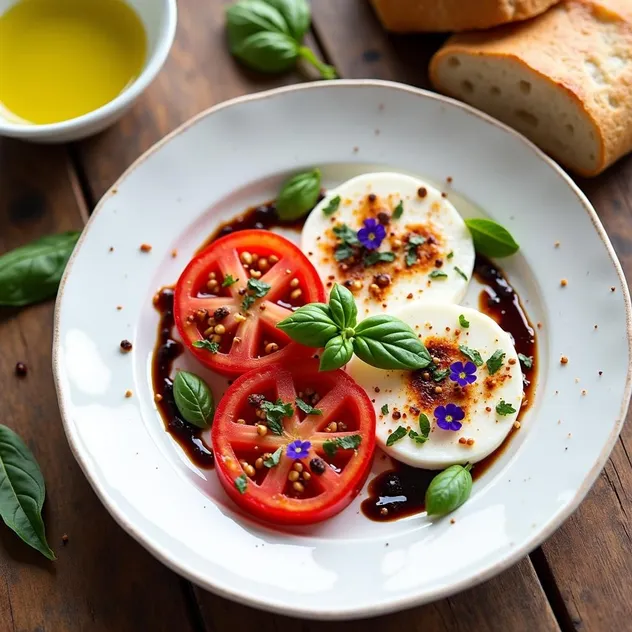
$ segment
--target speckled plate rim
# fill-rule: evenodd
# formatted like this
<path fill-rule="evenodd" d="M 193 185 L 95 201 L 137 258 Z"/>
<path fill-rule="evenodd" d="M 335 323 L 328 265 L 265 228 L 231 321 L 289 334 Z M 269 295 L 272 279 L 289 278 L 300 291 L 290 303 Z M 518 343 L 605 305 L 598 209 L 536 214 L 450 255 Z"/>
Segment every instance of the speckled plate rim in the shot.
<path fill-rule="evenodd" d="M 150 156 L 171 140 L 202 119 L 227 108 L 252 101 L 262 101 L 289 92 L 318 90 L 323 86 L 331 87 L 332 83 L 323 81 L 289 86 L 235 98 L 218 104 L 193 117 L 152 146 L 129 167 L 102 197 L 86 225 L 65 270 L 60 286 L 55 307 L 52 367 L 62 420 L 71 450 L 91 485 L 106 508 L 120 526 L 165 565 L 196 584 L 221 596 L 261 609 L 293 616 L 327 620 L 335 620 L 370 617 L 417 606 L 440 599 L 474 586 L 487 580 L 516 563 L 550 536 L 577 508 L 592 486 L 605 464 L 621 431 L 627 412 L 632 392 L 632 365 L 628 366 L 619 414 L 613 428 L 598 457 L 568 503 L 519 546 L 498 556 L 497 561 L 489 564 L 476 575 L 426 591 L 423 595 L 389 599 L 363 608 L 341 609 L 331 612 L 292 607 L 280 601 L 263 600 L 211 581 L 181 565 L 171 555 L 169 550 L 140 531 L 129 521 L 125 513 L 109 495 L 103 484 L 92 471 L 89 461 L 81 451 L 73 424 L 69 417 L 62 385 L 60 361 L 60 308 L 67 279 L 72 272 L 74 262 L 85 238 L 109 196 Z M 468 105 L 442 95 L 399 83 L 381 80 L 362 79 L 358 80 L 336 80 L 336 85 L 345 87 L 366 86 L 382 87 L 437 101 L 451 108 L 457 108 L 472 116 L 496 127 L 520 142 L 555 173 L 574 194 L 590 219 L 599 238 L 603 242 L 617 276 L 624 301 L 626 320 L 628 355 L 632 358 L 632 304 L 624 273 L 604 227 L 588 199 L 561 167 L 530 141 L 513 129 L 490 116 Z"/>

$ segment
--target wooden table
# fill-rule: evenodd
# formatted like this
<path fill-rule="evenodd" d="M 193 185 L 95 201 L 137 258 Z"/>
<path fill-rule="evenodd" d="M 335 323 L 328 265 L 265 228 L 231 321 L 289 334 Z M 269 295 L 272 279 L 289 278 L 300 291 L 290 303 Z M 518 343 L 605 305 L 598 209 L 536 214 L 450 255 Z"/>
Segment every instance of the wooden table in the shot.
<path fill-rule="evenodd" d="M 52 565 L 30 550 L 5 528 L 0 528 L 0 631 L 96 631 L 269 632 L 335 630 L 374 632 L 518 631 L 543 632 L 557 630 L 632 631 L 632 524 L 632 463 L 626 443 L 632 443 L 632 425 L 626 426 L 602 474 L 579 509 L 550 540 L 508 571 L 469 591 L 423 607 L 369 621 L 338 624 L 307 622 L 255 611 L 200 590 L 161 565 L 116 525 L 97 499 L 69 451 L 60 420 L 51 372 L 52 306 L 51 302 L 18 311 L 0 311 L 0 421 L 19 431 L 34 452 L 47 480 L 48 496 L 45 512 L 49 540 L 59 557 Z M 204 108 L 235 96 L 305 80 L 299 73 L 265 78 L 240 68 L 228 55 L 224 35 L 224 0 L 181 0 L 177 38 L 166 67 L 130 113 L 113 128 L 95 138 L 68 146 L 42 147 L 0 138 L 0 254 L 41 235 L 82 227 L 97 201 L 128 165 L 165 134 Z M 388 37 L 380 28 L 366 0 L 313 0 L 313 29 L 309 43 L 346 78 L 382 78 L 427 87 L 426 63 L 443 38 L 439 36 Z M 632 278 L 632 158 L 627 158 L 596 179 L 578 182 L 599 212 L 626 271 Z M 26 379 L 15 378 L 14 367 L 19 360 L 29 365 Z"/>

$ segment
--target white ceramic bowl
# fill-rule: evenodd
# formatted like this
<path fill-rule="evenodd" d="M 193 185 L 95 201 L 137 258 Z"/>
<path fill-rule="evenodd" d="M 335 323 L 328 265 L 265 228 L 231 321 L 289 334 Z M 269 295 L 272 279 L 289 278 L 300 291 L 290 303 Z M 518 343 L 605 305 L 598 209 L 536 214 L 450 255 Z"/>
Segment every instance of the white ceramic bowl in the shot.
<path fill-rule="evenodd" d="M 37 125 L 16 123 L 9 120 L 0 113 L 0 135 L 18 138 L 29 141 L 44 143 L 58 143 L 76 140 L 98 133 L 118 120 L 153 80 L 165 62 L 174 39 L 177 21 L 177 13 L 176 0 L 124 0 L 135 9 L 141 20 L 145 29 L 148 44 L 145 64 L 139 77 L 114 99 L 101 107 L 79 117 L 58 123 Z M 0 0 L 0 16 L 4 13 L 20 0 Z"/>

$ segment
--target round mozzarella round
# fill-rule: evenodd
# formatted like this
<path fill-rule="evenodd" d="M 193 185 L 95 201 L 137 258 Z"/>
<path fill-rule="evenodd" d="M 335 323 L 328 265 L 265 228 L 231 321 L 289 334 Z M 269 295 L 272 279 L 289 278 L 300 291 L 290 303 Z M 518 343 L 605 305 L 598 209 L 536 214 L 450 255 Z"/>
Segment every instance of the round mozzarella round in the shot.
<path fill-rule="evenodd" d="M 347 370 L 372 398 L 377 414 L 377 440 L 381 448 L 393 458 L 415 467 L 431 469 L 442 469 L 453 464 L 480 461 L 501 445 L 517 419 L 523 396 L 523 376 L 511 336 L 489 317 L 473 309 L 451 304 L 433 304 L 416 302 L 393 314 L 417 331 L 434 360 L 428 368 L 415 371 L 386 371 L 374 368 L 354 357 Z M 425 415 L 431 428 L 425 442 L 420 418 Z"/>
<path fill-rule="evenodd" d="M 392 310 L 416 300 L 451 303 L 461 301 L 465 295 L 474 265 L 475 254 L 471 236 L 463 220 L 452 204 L 435 188 L 417 178 L 397 173 L 370 173 L 353 178 L 327 194 L 308 217 L 302 232 L 302 248 L 318 271 L 329 289 L 337 282 L 349 288 L 354 293 L 361 317 Z"/>

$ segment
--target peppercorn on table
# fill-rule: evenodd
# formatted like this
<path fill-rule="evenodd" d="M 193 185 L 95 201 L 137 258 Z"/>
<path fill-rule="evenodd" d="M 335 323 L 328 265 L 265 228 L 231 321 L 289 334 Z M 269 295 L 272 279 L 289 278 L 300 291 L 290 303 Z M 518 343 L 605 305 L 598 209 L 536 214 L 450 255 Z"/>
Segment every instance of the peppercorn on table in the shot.
<path fill-rule="evenodd" d="M 0 528 L 0 630 L 100 631 L 121 632 L 145 630 L 219 631 L 246 630 L 273 631 L 338 629 L 389 632 L 414 629 L 429 632 L 503 630 L 629 630 L 632 605 L 627 589 L 632 583 L 632 550 L 630 532 L 632 465 L 625 443 L 632 441 L 632 426 L 626 426 L 603 472 L 579 510 L 550 539 L 514 567 L 475 588 L 436 603 L 369 621 L 319 624 L 256 611 L 200 590 L 162 565 L 117 526 L 96 497 L 71 454 L 62 429 L 51 372 L 52 301 L 19 310 L 0 309 L 1 422 L 18 431 L 35 454 L 48 485 L 44 514 L 48 538 L 59 559 L 51 563 L 25 545 L 6 528 Z M 244 69 L 229 55 L 224 32 L 225 0 L 180 0 L 178 35 L 165 69 L 135 107 L 117 125 L 97 137 L 67 146 L 37 146 L 0 138 L 0 254 L 43 235 L 81 229 L 101 195 L 142 152 L 189 117 L 218 102 L 247 93 L 316 78 L 313 70 L 266 76 Z M 390 79 L 427 87 L 426 62 L 444 38 L 434 35 L 389 37 L 382 31 L 367 0 L 312 0 L 313 22 L 307 39 L 320 58 L 336 67 L 341 77 Z M 632 160 L 629 156 L 595 180 L 578 182 L 598 210 L 627 273 L 632 275 Z"/>

